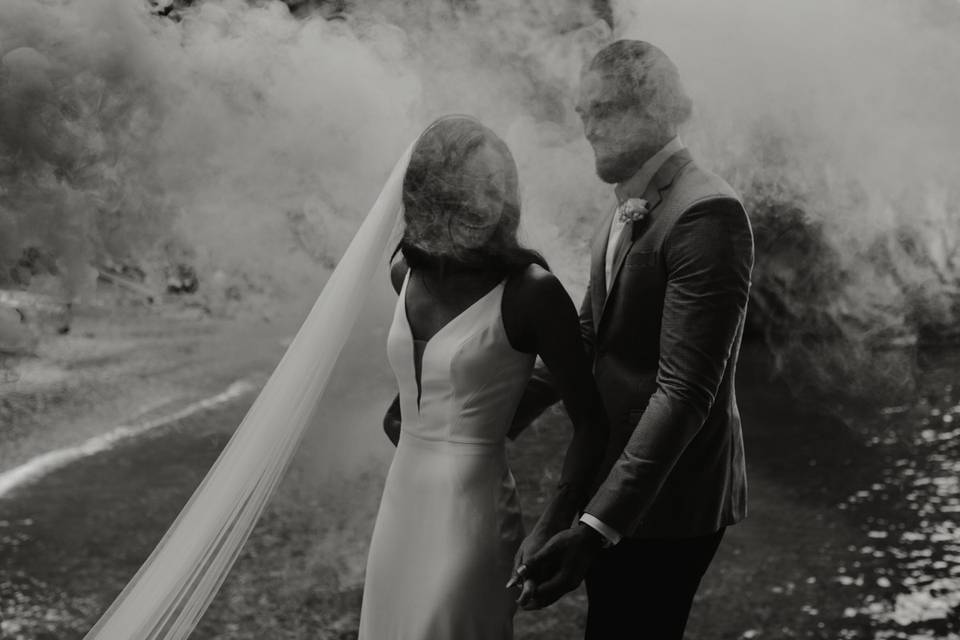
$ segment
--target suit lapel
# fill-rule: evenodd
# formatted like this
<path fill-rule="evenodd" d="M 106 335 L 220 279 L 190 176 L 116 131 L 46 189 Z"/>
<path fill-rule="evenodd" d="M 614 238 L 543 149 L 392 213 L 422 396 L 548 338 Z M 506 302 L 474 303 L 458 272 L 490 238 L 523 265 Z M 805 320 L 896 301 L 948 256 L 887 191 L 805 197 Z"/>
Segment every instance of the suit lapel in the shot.
<path fill-rule="evenodd" d="M 643 230 L 648 226 L 650 217 L 662 199 L 659 191 L 651 180 L 642 196 L 647 202 L 648 213 L 641 222 L 628 223 L 620 237 L 615 254 L 616 260 L 611 269 L 611 286 L 608 287 L 611 291 L 630 249 Z"/>
<path fill-rule="evenodd" d="M 648 214 L 642 220 L 637 223 L 633 224 L 629 240 L 631 247 L 642 234 L 650 225 L 655 210 L 661 204 L 663 197 L 663 193 L 669 185 L 661 187 L 657 185 L 655 181 L 651 181 L 644 193 L 643 198 L 648 202 Z M 628 250 L 624 255 L 630 251 Z"/>
<path fill-rule="evenodd" d="M 632 246 L 650 225 L 655 215 L 655 210 L 662 203 L 664 193 L 671 185 L 682 168 L 693 160 L 688 150 L 684 148 L 667 159 L 654 175 L 641 196 L 648 204 L 648 214 L 642 221 L 628 225 L 619 239 L 619 243 L 626 246 L 618 246 L 616 254 L 617 259 L 611 270 L 611 283 L 609 287 L 605 286 L 603 292 L 605 298 L 600 306 L 600 312 L 595 314 L 596 322 L 595 326 L 599 327 L 617 282 L 619 274 Z M 601 259 L 601 274 L 603 271 L 603 263 Z M 610 295 L 606 294 L 609 288 Z"/>
<path fill-rule="evenodd" d="M 615 207 L 604 219 L 603 223 L 594 235 L 591 247 L 591 273 L 590 277 L 591 287 L 591 303 L 593 315 L 595 322 L 599 321 L 600 315 L 607 298 L 607 288 L 605 274 L 605 266 L 606 252 L 612 220 L 616 211 Z"/>

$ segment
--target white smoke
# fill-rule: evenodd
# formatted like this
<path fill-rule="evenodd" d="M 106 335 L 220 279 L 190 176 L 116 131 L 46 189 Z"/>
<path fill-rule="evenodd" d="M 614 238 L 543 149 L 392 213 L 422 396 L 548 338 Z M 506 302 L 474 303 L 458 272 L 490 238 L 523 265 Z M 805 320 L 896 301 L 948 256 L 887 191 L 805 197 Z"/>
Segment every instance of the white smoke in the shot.
<path fill-rule="evenodd" d="M 747 0 L 713 3 L 690 0 L 615 1 L 613 34 L 583 1 L 357 2 L 342 21 L 292 14 L 280 1 L 204 0 L 160 18 L 142 0 L 0 0 L 0 269 L 9 266 L 26 246 L 43 246 L 56 254 L 68 275 L 103 258 L 160 263 L 186 255 L 200 268 L 202 291 L 218 272 L 243 275 L 269 292 L 309 302 L 354 232 L 401 150 L 433 117 L 450 112 L 472 112 L 505 137 L 519 163 L 524 201 L 523 228 L 530 245 L 542 250 L 572 292 L 582 291 L 587 271 L 586 243 L 598 216 L 611 202 L 611 189 L 594 178 L 592 157 L 572 110 L 581 65 L 602 45 L 619 36 L 648 39 L 674 59 L 694 100 L 696 116 L 683 135 L 696 156 L 735 185 L 751 205 L 769 204 L 772 212 L 798 207 L 809 222 L 820 225 L 837 261 L 817 266 L 800 252 L 792 269 L 758 254 L 758 284 L 779 287 L 801 305 L 805 298 L 797 272 L 842 272 L 828 310 L 854 339 L 891 330 L 919 311 L 946 321 L 957 318 L 950 302 L 960 280 L 960 85 L 953 79 L 960 64 L 960 5 L 953 1 Z M 344 402 L 329 405 L 303 447 L 295 469 L 347 469 L 372 452 L 386 456 L 389 449 L 377 423 L 395 388 L 383 358 L 383 331 L 390 305 L 375 303 L 346 354 L 331 392 Z"/>
<path fill-rule="evenodd" d="M 696 155 L 743 193 L 759 236 L 753 310 L 757 317 L 770 312 L 782 335 L 774 340 L 780 362 L 797 382 L 812 381 L 823 389 L 865 394 L 909 392 L 912 372 L 907 357 L 878 357 L 873 347 L 950 337 L 960 311 L 960 141 L 960 84 L 951 80 L 960 62 L 960 4 L 951 1 L 901 2 L 742 0 L 720 4 L 680 0 L 673 2 L 639 0 L 616 3 L 617 36 L 646 39 L 660 46 L 677 64 L 695 103 L 696 114 L 684 136 Z"/>
<path fill-rule="evenodd" d="M 960 60 L 960 7 L 956 3 L 806 2 L 739 0 L 721 5 L 690 2 L 640 2 L 622 3 L 623 34 L 658 42 L 679 65 L 701 116 L 691 138 L 711 156 L 730 164 L 729 156 L 749 167 L 750 158 L 742 156 L 753 129 L 761 125 L 790 141 L 783 150 L 811 184 L 809 196 L 837 234 L 881 232 L 917 218 L 915 210 L 931 187 L 955 186 L 960 168 L 955 151 L 960 141 L 960 84 L 950 80 Z M 849 182 L 859 183 L 866 191 L 864 206 L 851 206 L 829 200 Z"/>
<path fill-rule="evenodd" d="M 955 152 L 960 145 L 960 84 L 951 80 L 960 62 L 960 5 L 954 2 L 807 2 L 740 0 L 722 5 L 681 0 L 673 2 L 619 2 L 622 35 L 648 39 L 660 45 L 677 62 L 699 112 L 688 134 L 690 144 L 744 191 L 764 177 L 781 180 L 800 197 L 800 206 L 823 227 L 850 269 L 870 269 L 870 259 L 865 255 L 877 241 L 903 230 L 919 234 L 930 259 L 947 276 L 960 274 L 960 163 Z"/>
<path fill-rule="evenodd" d="M 572 261 L 561 237 L 568 209 L 581 206 L 582 196 L 565 199 L 554 183 L 593 185 L 585 148 L 563 118 L 586 48 L 607 35 L 591 23 L 586 10 L 562 10 L 547 2 L 522 10 L 496 3 L 492 14 L 453 11 L 439 2 L 405 6 L 402 12 L 388 3 L 358 9 L 346 20 L 293 17 L 282 2 L 247 3 L 236 0 L 210 0 L 179 11 L 179 20 L 157 17 L 140 0 L 11 0 L 0 7 L 0 42 L 3 119 L 0 123 L 0 224 L 6 231 L 4 263 L 10 264 L 22 246 L 41 245 L 59 256 L 65 269 L 106 257 L 135 262 L 188 253 L 205 274 L 218 270 L 242 272 L 280 291 L 316 290 L 323 272 L 335 261 L 400 150 L 433 117 L 451 111 L 475 113 L 516 144 L 531 221 L 525 225 L 534 240 L 545 239 L 562 265 Z M 576 175 L 561 176 L 552 170 L 549 150 L 555 147 L 564 171 L 576 164 Z M 548 115 L 565 126 L 544 125 Z M 557 22 L 572 32 L 559 34 Z"/>

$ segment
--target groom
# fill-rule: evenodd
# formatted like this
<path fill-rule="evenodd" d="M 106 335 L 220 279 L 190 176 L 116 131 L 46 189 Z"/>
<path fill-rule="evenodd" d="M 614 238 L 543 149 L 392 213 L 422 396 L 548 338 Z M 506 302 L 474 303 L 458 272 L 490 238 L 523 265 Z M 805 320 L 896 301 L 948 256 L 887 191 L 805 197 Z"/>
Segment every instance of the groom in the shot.
<path fill-rule="evenodd" d="M 698 166 L 676 134 L 692 110 L 675 67 L 662 51 L 645 42 L 620 40 L 600 51 L 584 71 L 577 109 L 594 152 L 598 177 L 612 185 L 620 206 L 600 220 L 593 242 L 589 286 L 581 310 L 582 332 L 611 424 L 610 447 L 594 492 L 576 525 L 557 534 L 520 566 L 517 575 L 528 582 L 520 603 L 527 609 L 545 607 L 586 579 L 589 605 L 586 628 L 587 640 L 641 637 L 662 640 L 682 638 L 693 597 L 727 527 L 746 517 L 746 483 L 740 419 L 733 387 L 747 304 L 753 258 L 752 232 L 743 206 L 734 190 L 721 179 Z M 538 369 L 517 414 L 513 436 L 555 399 L 546 371 Z"/>

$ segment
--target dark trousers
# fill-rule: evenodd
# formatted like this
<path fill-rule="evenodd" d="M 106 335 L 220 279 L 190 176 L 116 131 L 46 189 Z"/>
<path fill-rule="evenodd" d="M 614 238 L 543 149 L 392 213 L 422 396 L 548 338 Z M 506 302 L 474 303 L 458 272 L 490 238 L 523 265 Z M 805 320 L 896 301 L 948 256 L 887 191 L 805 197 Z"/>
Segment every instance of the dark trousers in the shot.
<path fill-rule="evenodd" d="M 695 593 L 722 539 L 725 528 L 715 533 L 704 537 L 669 539 L 624 539 L 614 547 L 602 550 L 586 578 L 588 609 L 585 640 L 681 640 Z"/>

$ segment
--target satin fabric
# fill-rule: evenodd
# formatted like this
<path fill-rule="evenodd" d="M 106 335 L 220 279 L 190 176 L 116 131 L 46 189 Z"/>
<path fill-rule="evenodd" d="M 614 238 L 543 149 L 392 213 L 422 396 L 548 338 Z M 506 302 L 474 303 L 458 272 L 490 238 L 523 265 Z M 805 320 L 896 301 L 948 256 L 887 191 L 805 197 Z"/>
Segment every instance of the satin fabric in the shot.
<path fill-rule="evenodd" d="M 402 424 L 398 447 L 387 477 L 369 553 L 360 624 L 359 640 L 506 640 L 511 638 L 516 593 L 505 589 L 523 532 L 515 484 L 505 457 L 505 439 L 517 405 L 529 379 L 535 357 L 512 349 L 503 327 L 501 312 L 504 283 L 498 285 L 442 328 L 423 348 L 420 379 L 414 365 L 414 344 L 405 310 L 406 280 L 403 285 L 388 338 L 388 356 L 400 389 Z"/>

